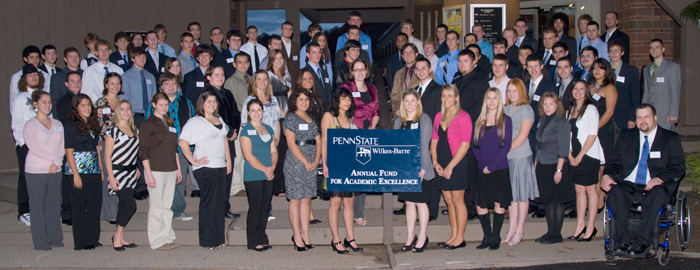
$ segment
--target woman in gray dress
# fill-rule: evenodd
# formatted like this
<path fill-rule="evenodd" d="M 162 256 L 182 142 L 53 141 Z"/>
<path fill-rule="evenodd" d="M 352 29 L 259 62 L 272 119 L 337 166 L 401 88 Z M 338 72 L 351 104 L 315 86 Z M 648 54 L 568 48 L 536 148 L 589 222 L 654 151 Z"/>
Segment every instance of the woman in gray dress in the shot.
<path fill-rule="evenodd" d="M 310 103 L 308 90 L 300 89 L 290 96 L 289 112 L 284 121 L 284 130 L 288 146 L 287 154 L 285 158 L 284 167 L 286 195 L 289 200 L 289 219 L 294 233 L 292 240 L 297 251 L 304 251 L 312 247 L 308 233 L 311 208 L 311 198 L 317 196 L 316 178 L 317 168 L 321 154 L 321 146 L 320 137 L 314 116 L 307 113 Z"/>
<path fill-rule="evenodd" d="M 525 85 L 522 80 L 518 78 L 514 78 L 508 83 L 506 92 L 507 100 L 504 110 L 506 114 L 512 118 L 512 142 L 511 149 L 507 156 L 509 165 L 511 185 L 513 200 L 508 208 L 509 216 L 509 229 L 506 237 L 501 243 L 508 243 L 509 246 L 514 246 L 520 243 L 524 237 L 524 225 L 528 211 L 529 201 L 539 197 L 539 192 L 534 169 L 532 153 L 528 139 L 528 135 L 533 125 L 534 119 L 534 113 L 532 109 L 529 105 L 530 103 Z"/>

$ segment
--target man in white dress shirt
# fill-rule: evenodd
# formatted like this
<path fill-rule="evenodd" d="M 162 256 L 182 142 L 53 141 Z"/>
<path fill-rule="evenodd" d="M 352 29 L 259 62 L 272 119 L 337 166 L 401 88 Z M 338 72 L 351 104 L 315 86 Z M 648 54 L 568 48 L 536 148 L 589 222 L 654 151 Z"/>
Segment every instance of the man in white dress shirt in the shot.
<path fill-rule="evenodd" d="M 251 59 L 251 63 L 252 71 L 265 68 L 260 66 L 261 61 L 268 55 L 268 51 L 263 45 L 259 44 L 257 40 L 258 36 L 258 30 L 256 26 L 249 26 L 247 29 L 246 36 L 249 41 L 241 46 L 240 50 L 250 55 Z"/>
<path fill-rule="evenodd" d="M 489 86 L 497 88 L 500 90 L 503 103 L 507 100 L 506 97 L 506 90 L 508 83 L 511 79 L 505 74 L 509 66 L 509 61 L 505 54 L 496 54 L 492 61 L 492 70 L 493 78 L 489 82 Z"/>
<path fill-rule="evenodd" d="M 98 61 L 86 69 L 83 73 L 82 81 L 83 83 L 83 87 L 81 93 L 88 95 L 93 103 L 103 96 L 102 92 L 104 88 L 104 77 L 109 73 L 114 72 L 120 75 L 123 74 L 123 70 L 118 66 L 110 62 L 109 61 L 109 55 L 112 53 L 109 41 L 101 39 L 95 43 L 95 50 L 97 53 L 97 57 Z"/>
<path fill-rule="evenodd" d="M 421 40 L 413 36 L 414 28 L 414 24 L 413 20 L 409 19 L 404 19 L 401 23 L 401 32 L 407 35 L 408 37 L 408 41 L 409 43 L 413 43 L 418 48 L 418 52 L 419 54 L 424 56 L 425 54 L 423 48 L 423 44 Z"/>

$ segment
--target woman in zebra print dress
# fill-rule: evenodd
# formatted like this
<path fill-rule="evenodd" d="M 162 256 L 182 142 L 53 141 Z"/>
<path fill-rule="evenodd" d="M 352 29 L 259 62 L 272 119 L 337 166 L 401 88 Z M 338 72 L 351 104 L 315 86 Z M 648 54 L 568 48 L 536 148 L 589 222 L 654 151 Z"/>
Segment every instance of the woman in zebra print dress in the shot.
<path fill-rule="evenodd" d="M 112 240 L 114 249 L 118 251 L 122 251 L 126 248 L 132 248 L 137 246 L 133 243 L 129 243 L 124 240 L 124 229 L 136 211 L 136 202 L 134 196 L 134 188 L 139 177 L 139 172 L 136 167 L 137 156 L 139 147 L 139 140 L 134 122 L 131 105 L 128 100 L 121 100 L 116 105 L 115 116 L 112 120 L 112 125 L 106 132 L 105 137 L 105 161 L 106 169 L 109 180 L 109 196 L 116 195 L 119 199 L 116 220 L 117 228 Z"/>

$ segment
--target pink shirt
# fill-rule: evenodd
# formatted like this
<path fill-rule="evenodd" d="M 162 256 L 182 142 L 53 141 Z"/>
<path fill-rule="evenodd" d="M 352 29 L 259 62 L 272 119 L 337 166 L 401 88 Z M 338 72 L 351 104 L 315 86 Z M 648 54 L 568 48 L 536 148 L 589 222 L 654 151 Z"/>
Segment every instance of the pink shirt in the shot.
<path fill-rule="evenodd" d="M 470 117 L 468 113 L 464 111 L 460 111 L 457 116 L 453 119 L 448 128 L 447 133 L 448 142 L 450 146 L 453 157 L 459 148 L 462 142 L 466 142 L 470 143 L 472 136 L 472 122 Z M 438 131 L 440 127 L 441 112 L 438 112 L 434 120 L 434 125 L 431 139 L 435 140 L 439 139 Z"/>
<path fill-rule="evenodd" d="M 51 129 L 47 129 L 35 118 L 31 118 L 26 124 L 24 130 L 24 139 L 26 144 L 29 149 L 25 164 L 25 172 L 37 174 L 47 174 L 52 163 L 58 167 L 57 171 L 61 171 L 62 160 L 65 154 L 64 141 L 64 132 L 63 127 L 60 121 L 53 119 Z"/>

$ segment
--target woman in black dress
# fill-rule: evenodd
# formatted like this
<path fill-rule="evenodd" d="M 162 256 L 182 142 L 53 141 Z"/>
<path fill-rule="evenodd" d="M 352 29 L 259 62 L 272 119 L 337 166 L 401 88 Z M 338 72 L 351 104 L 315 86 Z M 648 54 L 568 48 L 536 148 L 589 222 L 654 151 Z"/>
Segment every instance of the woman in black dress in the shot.
<path fill-rule="evenodd" d="M 88 95 L 78 94 L 73 98 L 70 117 L 72 121 L 68 121 L 64 127 L 64 134 L 66 158 L 66 166 L 63 172 L 67 175 L 72 175 L 73 189 L 71 201 L 74 243 L 74 250 L 92 250 L 99 246 L 100 226 L 99 218 L 102 201 L 102 171 L 100 159 L 100 147 L 98 146 L 100 130 L 96 112 Z"/>
<path fill-rule="evenodd" d="M 427 203 L 430 201 L 431 190 L 435 188 L 432 180 L 435 176 L 433 167 L 430 163 L 430 139 L 432 123 L 428 115 L 423 113 L 419 94 L 415 90 L 411 89 L 403 94 L 402 101 L 400 108 L 400 117 L 394 121 L 394 129 L 419 129 L 421 134 L 421 168 L 419 176 L 421 178 L 422 192 L 403 192 L 398 194 L 398 200 L 406 202 L 406 211 L 407 239 L 406 243 L 402 248 L 403 251 L 409 251 L 413 247 L 412 252 L 422 252 L 428 243 L 427 228 L 429 220 L 429 211 Z M 420 225 L 420 231 L 417 238 L 415 234 L 416 213 L 417 213 Z"/>
<path fill-rule="evenodd" d="M 592 76 L 589 77 L 588 82 L 590 93 L 598 110 L 600 116 L 599 125 L 598 138 L 603 149 L 604 157 L 608 157 L 613 152 L 614 142 L 614 122 L 612 118 L 614 113 L 618 94 L 616 87 L 616 76 L 609 62 L 602 58 L 598 58 L 593 62 L 592 69 Z M 603 200 L 605 195 L 600 187 L 600 180 L 602 176 L 605 163 L 604 158 L 599 167 L 599 174 L 598 176 L 599 182 L 596 186 L 599 198 L 598 208 L 600 207 L 598 213 L 603 208 Z"/>
<path fill-rule="evenodd" d="M 547 92 L 541 96 L 538 109 L 540 118 L 536 135 L 538 151 L 536 153 L 535 171 L 540 194 L 536 201 L 545 204 L 545 208 L 548 232 L 534 241 L 545 244 L 559 243 L 563 241 L 561 233 L 564 217 L 564 203 L 570 202 L 574 195 L 574 189 L 569 176 L 569 169 L 566 161 L 568 157 L 571 131 L 570 123 L 564 118 L 564 108 L 557 94 L 553 92 Z"/>

